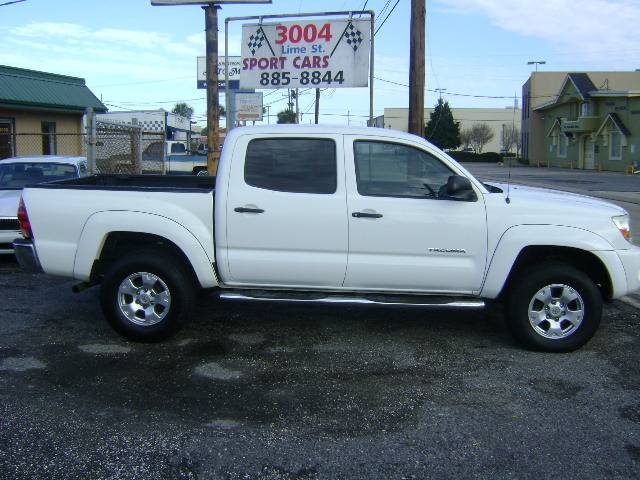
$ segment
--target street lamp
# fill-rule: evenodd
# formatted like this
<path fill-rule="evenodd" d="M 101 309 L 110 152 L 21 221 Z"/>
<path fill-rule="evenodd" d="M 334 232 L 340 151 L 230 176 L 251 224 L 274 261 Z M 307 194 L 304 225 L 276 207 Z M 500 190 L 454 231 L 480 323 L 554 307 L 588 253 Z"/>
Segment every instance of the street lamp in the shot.
<path fill-rule="evenodd" d="M 536 73 L 538 70 L 538 65 L 542 65 L 546 64 L 546 61 L 529 61 L 528 60 L 527 65 L 534 65 L 535 63 Z"/>

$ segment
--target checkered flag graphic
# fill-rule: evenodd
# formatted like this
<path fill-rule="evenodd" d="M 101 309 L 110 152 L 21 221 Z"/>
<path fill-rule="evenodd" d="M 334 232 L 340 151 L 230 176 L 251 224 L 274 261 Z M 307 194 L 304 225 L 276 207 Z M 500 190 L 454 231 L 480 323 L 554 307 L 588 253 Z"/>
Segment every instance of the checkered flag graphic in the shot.
<path fill-rule="evenodd" d="M 343 36 L 346 41 L 349 45 L 355 52 L 359 47 L 363 40 L 361 31 L 355 27 L 350 20 L 344 32 Z"/>
<path fill-rule="evenodd" d="M 252 54 L 255 55 L 256 51 L 262 46 L 266 39 L 262 27 L 259 27 L 256 32 L 257 33 L 252 34 L 249 38 L 248 46 Z"/>

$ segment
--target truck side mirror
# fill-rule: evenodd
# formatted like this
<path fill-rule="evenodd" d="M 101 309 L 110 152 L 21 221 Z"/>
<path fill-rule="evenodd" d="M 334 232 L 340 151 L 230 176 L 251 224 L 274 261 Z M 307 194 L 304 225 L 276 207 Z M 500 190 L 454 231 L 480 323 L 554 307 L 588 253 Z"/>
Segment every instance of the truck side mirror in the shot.
<path fill-rule="evenodd" d="M 477 197 L 468 178 L 458 175 L 453 175 L 448 178 L 446 189 L 447 199 L 463 201 L 476 201 Z"/>

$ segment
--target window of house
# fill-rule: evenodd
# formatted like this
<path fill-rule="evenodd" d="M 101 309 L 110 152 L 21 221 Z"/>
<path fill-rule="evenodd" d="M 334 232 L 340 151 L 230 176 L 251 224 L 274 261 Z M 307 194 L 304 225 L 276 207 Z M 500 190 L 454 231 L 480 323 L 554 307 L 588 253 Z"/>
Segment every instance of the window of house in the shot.
<path fill-rule="evenodd" d="M 8 158 L 15 156 L 15 152 L 13 138 L 13 119 L 0 119 L 0 159 Z"/>
<path fill-rule="evenodd" d="M 589 102 L 585 102 L 581 104 L 581 107 L 580 116 L 584 117 L 586 116 L 590 116 L 591 114 L 591 107 Z"/>
<path fill-rule="evenodd" d="M 577 120 L 580 108 L 579 104 L 575 102 L 571 102 L 569 106 L 569 120 L 573 121 Z"/>
<path fill-rule="evenodd" d="M 425 151 L 405 145 L 378 141 L 355 141 L 354 147 L 357 187 L 359 194 L 366 196 L 383 196 L 429 198 L 437 198 L 442 188 L 446 186 L 449 178 L 454 173 L 438 159 Z"/>
<path fill-rule="evenodd" d="M 562 133 L 560 133 L 558 137 L 557 150 L 557 156 L 563 158 L 567 156 L 568 141 L 568 137 Z"/>
<path fill-rule="evenodd" d="M 331 194 L 337 191 L 337 163 L 336 146 L 333 140 L 325 139 L 280 138 L 278 139 L 255 139 L 250 141 L 247 149 L 244 174 L 246 183 L 252 186 L 265 189 L 284 192 L 318 194 Z"/>
<path fill-rule="evenodd" d="M 610 132 L 610 160 L 620 160 L 622 157 L 622 140 L 620 132 L 616 130 Z"/>
<path fill-rule="evenodd" d="M 42 149 L 43 155 L 54 155 L 57 153 L 56 130 L 56 126 L 55 122 L 42 122 L 41 126 L 42 138 Z"/>

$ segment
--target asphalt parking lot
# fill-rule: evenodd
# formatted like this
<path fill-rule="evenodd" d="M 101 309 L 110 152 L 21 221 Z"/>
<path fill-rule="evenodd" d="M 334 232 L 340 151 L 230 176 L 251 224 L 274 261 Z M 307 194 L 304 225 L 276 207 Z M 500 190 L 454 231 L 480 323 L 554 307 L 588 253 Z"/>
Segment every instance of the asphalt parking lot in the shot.
<path fill-rule="evenodd" d="M 524 351 L 510 339 L 497 306 L 481 313 L 432 312 L 422 310 L 222 303 L 210 295 L 203 297 L 192 322 L 172 341 L 153 345 L 128 343 L 111 331 L 101 315 L 96 288 L 72 295 L 73 280 L 21 273 L 13 259 L 1 258 L 0 271 L 0 479 L 32 478 L 153 479 L 477 478 L 543 479 L 548 478 L 637 478 L 640 472 L 640 311 L 620 301 L 607 305 L 601 329 L 587 346 L 571 354 L 547 354 Z"/>

